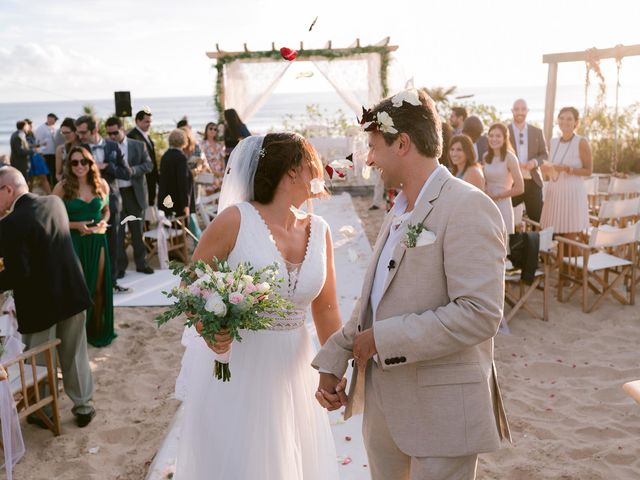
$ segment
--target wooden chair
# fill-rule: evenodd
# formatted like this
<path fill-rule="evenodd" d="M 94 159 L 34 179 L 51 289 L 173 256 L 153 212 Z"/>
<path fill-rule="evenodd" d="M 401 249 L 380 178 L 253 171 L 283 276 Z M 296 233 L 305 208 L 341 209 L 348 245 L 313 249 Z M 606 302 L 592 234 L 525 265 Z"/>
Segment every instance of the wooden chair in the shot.
<path fill-rule="evenodd" d="M 597 214 L 601 202 L 603 197 L 599 190 L 599 183 L 600 177 L 593 175 L 585 178 L 584 182 L 586 191 L 587 191 L 589 212 L 593 214 Z"/>
<path fill-rule="evenodd" d="M 220 193 L 213 193 L 215 194 L 200 197 L 196 202 L 196 210 L 202 222 L 205 229 L 209 224 L 214 219 L 217 214 L 219 197 L 220 197 Z"/>
<path fill-rule="evenodd" d="M 558 301 L 564 302 L 564 287 L 566 283 L 573 284 L 573 288 L 566 299 L 568 300 L 578 289 L 582 289 L 582 308 L 585 313 L 592 312 L 609 294 L 623 304 L 632 306 L 635 302 L 635 273 L 637 249 L 637 235 L 638 223 L 619 229 L 612 229 L 594 228 L 590 236 L 588 244 L 583 243 L 558 236 L 559 277 L 558 282 Z M 595 303 L 589 305 L 587 298 L 589 289 L 597 296 Z"/>
<path fill-rule="evenodd" d="M 58 406 L 56 375 L 57 368 L 54 358 L 54 351 L 60 343 L 60 339 L 54 339 L 22 353 L 15 358 L 2 365 L 8 373 L 10 390 L 15 400 L 18 413 L 20 420 L 34 412 L 57 437 L 61 433 Z M 44 356 L 46 366 L 36 365 L 36 356 Z M 43 409 L 47 405 L 51 405 L 52 415 L 52 420 L 46 415 Z M 47 384 L 49 393 L 43 397 L 40 387 Z"/>
<path fill-rule="evenodd" d="M 640 196 L 640 176 L 636 177 L 628 178 L 611 177 L 607 193 L 608 198 L 619 199 L 632 198 Z"/>
<path fill-rule="evenodd" d="M 628 225 L 636 222 L 640 220 L 640 195 L 639 197 L 617 200 L 606 200 L 601 204 L 597 215 L 590 215 L 590 221 L 593 226 L 601 226 L 606 225 L 617 228 L 622 228 Z"/>
<path fill-rule="evenodd" d="M 520 272 L 510 272 L 508 269 L 505 273 L 505 302 L 511 306 L 510 311 L 504 315 L 504 319 L 506 323 L 512 320 L 519 310 L 524 309 L 534 317 L 547 322 L 549 318 L 550 287 L 549 283 L 551 268 L 554 262 L 549 254 L 553 249 L 553 228 L 548 228 L 543 230 L 539 231 L 539 254 L 542 267 L 536 270 L 533 282 L 529 285 L 522 281 Z M 542 314 L 535 311 L 526 303 L 536 290 L 542 290 L 543 301 Z M 527 219 L 525 221 L 529 226 L 534 227 L 537 223 Z"/>
<path fill-rule="evenodd" d="M 159 211 L 158 226 L 143 233 L 143 239 L 148 251 L 147 260 L 158 254 L 158 242 L 159 234 L 158 229 L 163 228 L 166 241 L 167 253 L 176 252 L 180 258 L 184 263 L 188 263 L 189 259 L 187 237 L 188 239 L 188 217 L 184 216 L 174 217 L 167 219 Z"/>

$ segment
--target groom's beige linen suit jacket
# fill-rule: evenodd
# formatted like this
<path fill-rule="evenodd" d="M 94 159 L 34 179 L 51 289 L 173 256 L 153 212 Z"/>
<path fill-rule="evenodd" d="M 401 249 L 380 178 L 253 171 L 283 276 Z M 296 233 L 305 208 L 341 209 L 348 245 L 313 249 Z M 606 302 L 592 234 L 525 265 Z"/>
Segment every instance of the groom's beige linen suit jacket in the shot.
<path fill-rule="evenodd" d="M 352 346 L 357 331 L 373 327 L 378 356 L 379 380 L 384 417 L 394 441 L 403 453 L 417 457 L 455 457 L 496 450 L 503 439 L 510 439 L 508 426 L 497 382 L 493 357 L 493 340 L 502 317 L 504 294 L 504 265 L 506 253 L 506 232 L 500 212 L 492 201 L 478 189 L 453 177 L 445 168 L 437 168 L 433 179 L 415 206 L 408 223 L 414 225 L 421 223 L 437 237 L 432 244 L 408 248 L 403 241 L 396 246 L 391 257 L 396 267 L 389 270 L 373 326 L 370 296 L 378 259 L 386 241 L 393 218 L 387 214 L 375 245 L 372 260 L 365 277 L 360 301 L 350 320 L 326 342 L 313 361 L 313 366 L 342 378 L 352 357 Z M 364 399 L 364 374 L 354 369 L 345 418 L 362 411 Z M 407 221 L 401 228 L 407 229 Z"/>

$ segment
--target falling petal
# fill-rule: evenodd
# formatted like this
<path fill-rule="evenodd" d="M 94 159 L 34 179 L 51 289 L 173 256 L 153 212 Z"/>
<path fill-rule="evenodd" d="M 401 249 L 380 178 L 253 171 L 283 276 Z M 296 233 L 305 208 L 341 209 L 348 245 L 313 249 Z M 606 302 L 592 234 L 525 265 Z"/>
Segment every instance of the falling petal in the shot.
<path fill-rule="evenodd" d="M 346 457 L 342 460 L 341 464 L 343 465 L 347 465 L 351 463 L 352 461 L 353 460 L 349 457 Z"/>
<path fill-rule="evenodd" d="M 134 216 L 135 215 L 130 215 L 126 217 L 121 221 L 121 225 L 123 225 L 129 222 L 134 221 L 142 221 L 142 218 Z"/>
<path fill-rule="evenodd" d="M 174 204 L 172 199 L 170 195 L 168 195 L 164 198 L 163 202 L 163 206 L 168 209 L 173 208 Z"/>
<path fill-rule="evenodd" d="M 308 30 L 310 32 L 311 32 L 316 23 L 318 19 L 318 17 L 317 15 L 311 24 Z"/>
<path fill-rule="evenodd" d="M 323 179 L 313 178 L 310 183 L 311 191 L 312 194 L 319 194 L 324 192 L 325 188 L 325 183 Z"/>
<path fill-rule="evenodd" d="M 88 453 L 93 454 L 97 454 L 99 452 L 100 448 L 100 446 L 96 446 L 98 447 L 93 447 L 88 449 Z"/>
<path fill-rule="evenodd" d="M 403 102 L 406 102 L 412 105 L 420 107 L 421 103 L 419 99 L 418 94 L 415 90 L 406 90 L 395 95 L 392 99 L 392 104 L 395 108 L 402 106 Z"/>
<path fill-rule="evenodd" d="M 346 237 L 352 237 L 356 235 L 356 231 L 354 227 L 350 225 L 345 225 L 339 229 L 339 232 L 345 236 Z"/>
<path fill-rule="evenodd" d="M 351 441 L 352 439 L 352 437 L 350 436 L 345 436 L 345 440 L 347 441 Z"/>
<path fill-rule="evenodd" d="M 335 169 L 345 169 L 352 168 L 352 163 L 345 159 L 338 159 L 331 162 L 329 165 Z"/>
<path fill-rule="evenodd" d="M 332 179 L 333 178 L 334 170 L 330 165 L 326 165 L 325 167 L 325 171 L 326 171 L 330 179 Z"/>
<path fill-rule="evenodd" d="M 309 78 L 314 76 L 314 72 L 310 71 L 305 71 L 297 74 L 295 78 L 297 79 L 304 78 Z"/>
<path fill-rule="evenodd" d="M 291 204 L 290 209 L 290 210 L 298 220 L 303 220 L 307 217 L 307 213 L 299 209 L 292 205 Z"/>
<path fill-rule="evenodd" d="M 370 178 L 372 169 L 370 166 L 364 166 L 362 171 L 362 175 L 363 179 L 367 180 Z"/>
<path fill-rule="evenodd" d="M 294 61 L 297 56 L 299 51 L 285 47 L 280 48 L 280 53 L 282 57 L 282 58 L 288 61 Z"/>

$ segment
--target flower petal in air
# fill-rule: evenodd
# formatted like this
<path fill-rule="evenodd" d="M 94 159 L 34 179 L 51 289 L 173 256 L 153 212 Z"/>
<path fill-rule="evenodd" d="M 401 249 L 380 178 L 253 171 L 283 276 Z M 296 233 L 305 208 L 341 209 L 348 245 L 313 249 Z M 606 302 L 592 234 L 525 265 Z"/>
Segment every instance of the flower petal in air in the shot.
<path fill-rule="evenodd" d="M 168 195 L 164 198 L 163 202 L 163 206 L 168 209 L 173 208 L 174 204 L 172 199 L 170 195 Z"/>
<path fill-rule="evenodd" d="M 292 205 L 291 204 L 290 209 L 290 210 L 298 220 L 303 220 L 307 217 L 307 213 L 299 209 Z"/>
<path fill-rule="evenodd" d="M 135 215 L 130 215 L 126 217 L 121 221 L 121 225 L 124 225 L 129 222 L 134 221 L 142 221 L 142 218 L 134 216 Z"/>
<path fill-rule="evenodd" d="M 311 191 L 312 194 L 319 194 L 325 191 L 325 183 L 323 179 L 313 178 L 310 183 Z"/>

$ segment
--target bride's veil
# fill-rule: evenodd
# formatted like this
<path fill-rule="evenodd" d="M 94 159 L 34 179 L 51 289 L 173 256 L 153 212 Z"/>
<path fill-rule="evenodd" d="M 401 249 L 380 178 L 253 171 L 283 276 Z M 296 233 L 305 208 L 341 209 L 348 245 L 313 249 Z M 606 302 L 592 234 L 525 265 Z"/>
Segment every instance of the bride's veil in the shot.
<path fill-rule="evenodd" d="M 228 207 L 240 203 L 253 200 L 254 190 L 254 178 L 261 152 L 264 136 L 251 136 L 244 139 L 235 147 L 230 156 L 229 160 L 223 180 L 218 206 L 218 214 Z"/>

